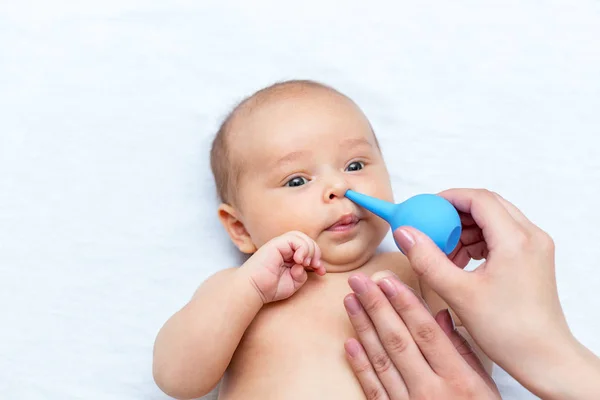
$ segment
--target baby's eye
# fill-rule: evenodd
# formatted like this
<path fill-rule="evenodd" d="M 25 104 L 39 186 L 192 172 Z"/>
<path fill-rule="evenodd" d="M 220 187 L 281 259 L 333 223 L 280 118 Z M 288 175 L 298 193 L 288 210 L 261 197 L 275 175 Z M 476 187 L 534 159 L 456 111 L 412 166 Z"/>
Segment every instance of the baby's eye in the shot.
<path fill-rule="evenodd" d="M 291 179 L 284 185 L 290 187 L 295 187 L 303 185 L 308 182 L 307 181 L 306 178 L 302 177 L 295 177 Z"/>
<path fill-rule="evenodd" d="M 364 164 L 362 162 L 356 161 L 351 163 L 346 167 L 346 171 L 356 171 L 361 170 L 364 166 Z"/>

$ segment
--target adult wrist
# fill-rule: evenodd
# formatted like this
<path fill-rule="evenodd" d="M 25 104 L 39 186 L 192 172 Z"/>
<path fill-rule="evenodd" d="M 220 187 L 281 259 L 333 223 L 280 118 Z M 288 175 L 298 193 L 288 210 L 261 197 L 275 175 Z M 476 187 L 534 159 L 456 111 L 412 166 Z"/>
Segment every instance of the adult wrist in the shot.
<path fill-rule="evenodd" d="M 600 360 L 570 334 L 567 336 L 541 345 L 537 355 L 537 360 L 529 371 L 520 371 L 514 377 L 540 398 L 552 400 L 575 399 L 579 400 L 596 399 L 600 390 Z"/>

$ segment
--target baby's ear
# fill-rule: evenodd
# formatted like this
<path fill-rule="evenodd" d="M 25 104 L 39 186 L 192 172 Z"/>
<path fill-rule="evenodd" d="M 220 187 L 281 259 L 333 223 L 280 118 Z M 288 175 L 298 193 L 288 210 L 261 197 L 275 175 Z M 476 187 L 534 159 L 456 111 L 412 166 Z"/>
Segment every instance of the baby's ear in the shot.
<path fill-rule="evenodd" d="M 221 222 L 233 242 L 241 252 L 248 254 L 254 253 L 257 249 L 253 242 L 242 221 L 239 220 L 237 216 L 237 212 L 233 207 L 228 204 L 222 203 L 218 209 L 218 215 Z"/>

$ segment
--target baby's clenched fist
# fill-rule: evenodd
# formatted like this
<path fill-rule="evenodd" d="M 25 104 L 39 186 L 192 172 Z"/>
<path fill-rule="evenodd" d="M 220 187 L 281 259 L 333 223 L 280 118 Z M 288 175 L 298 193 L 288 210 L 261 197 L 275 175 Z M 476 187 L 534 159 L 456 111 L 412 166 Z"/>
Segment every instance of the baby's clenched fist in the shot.
<path fill-rule="evenodd" d="M 245 262 L 240 269 L 245 271 L 248 275 L 252 284 L 262 299 L 264 304 L 288 298 L 298 290 L 307 280 L 307 270 L 316 272 L 319 276 L 327 273 L 321 263 L 321 253 L 317 244 L 303 232 L 291 231 L 275 238 L 266 243 L 258 249 L 256 253 Z"/>

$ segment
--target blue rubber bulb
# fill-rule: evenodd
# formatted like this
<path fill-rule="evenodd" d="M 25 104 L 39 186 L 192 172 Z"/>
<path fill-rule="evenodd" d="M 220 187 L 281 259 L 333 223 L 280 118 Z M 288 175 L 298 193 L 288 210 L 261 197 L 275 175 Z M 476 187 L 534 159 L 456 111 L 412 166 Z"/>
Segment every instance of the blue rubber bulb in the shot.
<path fill-rule="evenodd" d="M 349 199 L 360 206 L 370 211 L 385 220 L 390 224 L 393 231 L 402 226 L 411 226 L 426 234 L 445 254 L 449 254 L 457 247 L 462 231 L 462 226 L 459 214 L 452 204 L 441 196 L 430 194 L 420 194 L 410 198 L 400 204 L 395 204 L 366 195 L 349 190 L 344 195 Z"/>

